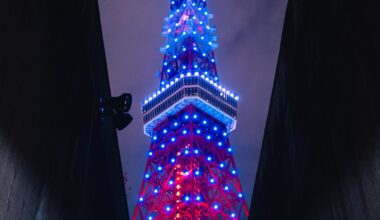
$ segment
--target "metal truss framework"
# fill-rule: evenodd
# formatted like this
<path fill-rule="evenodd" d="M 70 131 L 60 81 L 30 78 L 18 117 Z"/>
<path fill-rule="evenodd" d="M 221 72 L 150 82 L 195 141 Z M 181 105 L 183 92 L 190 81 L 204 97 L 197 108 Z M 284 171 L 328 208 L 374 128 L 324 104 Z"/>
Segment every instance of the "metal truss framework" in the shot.
<path fill-rule="evenodd" d="M 160 124 L 155 130 L 150 149 L 144 179 L 139 193 L 140 197 L 132 219 L 237 219 L 242 215 L 247 215 L 248 208 L 244 200 L 241 185 L 237 175 L 236 166 L 232 155 L 232 151 L 225 126 L 211 116 L 190 105 L 175 115 Z"/>

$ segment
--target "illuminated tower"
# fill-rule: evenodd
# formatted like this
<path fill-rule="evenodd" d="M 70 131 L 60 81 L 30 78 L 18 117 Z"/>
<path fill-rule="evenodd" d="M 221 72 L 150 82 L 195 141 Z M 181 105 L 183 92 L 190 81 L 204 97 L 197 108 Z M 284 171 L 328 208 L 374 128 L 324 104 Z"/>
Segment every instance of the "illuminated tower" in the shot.
<path fill-rule="evenodd" d="M 238 96 L 220 84 L 217 72 L 213 50 L 217 47 L 215 29 L 209 25 L 209 20 L 213 16 L 207 12 L 206 0 L 171 0 L 170 14 L 165 20 L 163 35 L 166 39 L 166 44 L 160 49 L 164 55 L 163 65 L 160 75 L 160 86 L 150 97 L 143 101 L 142 106 L 144 126 L 144 133 L 152 138 L 143 180 L 139 194 L 139 200 L 134 211 L 133 219 L 192 219 L 196 220 L 217 219 L 238 219 L 245 218 L 248 214 L 248 209 L 245 201 L 232 154 L 233 149 L 230 145 L 228 135 L 236 126 Z"/>

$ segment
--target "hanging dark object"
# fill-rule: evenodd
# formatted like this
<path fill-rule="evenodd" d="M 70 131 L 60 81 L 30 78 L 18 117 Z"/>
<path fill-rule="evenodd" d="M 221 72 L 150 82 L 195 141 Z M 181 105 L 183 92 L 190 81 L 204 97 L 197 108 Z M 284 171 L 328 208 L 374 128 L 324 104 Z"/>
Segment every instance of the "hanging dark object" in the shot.
<path fill-rule="evenodd" d="M 121 130 L 128 126 L 132 121 L 133 117 L 128 113 L 131 107 L 132 103 L 132 95 L 128 93 L 123 93 L 123 94 L 117 97 L 112 97 L 108 99 L 100 99 L 100 108 L 101 118 L 103 119 L 104 117 L 111 116 L 113 119 L 115 126 L 118 130 Z"/>

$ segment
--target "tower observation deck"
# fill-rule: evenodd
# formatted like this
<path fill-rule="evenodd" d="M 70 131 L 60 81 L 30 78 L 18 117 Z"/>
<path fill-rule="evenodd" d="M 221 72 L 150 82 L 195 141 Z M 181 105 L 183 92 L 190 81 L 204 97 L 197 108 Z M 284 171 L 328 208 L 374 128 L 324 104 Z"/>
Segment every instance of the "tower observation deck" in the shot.
<path fill-rule="evenodd" d="M 207 0 L 171 0 L 170 5 L 170 15 L 164 19 L 163 35 L 166 39 L 166 44 L 160 49 L 164 56 L 158 89 L 142 102 L 142 107 L 144 126 L 144 133 L 152 139 L 148 155 L 147 164 L 144 171 L 144 178 L 139 193 L 139 199 L 133 214 L 133 219 L 238 219 L 245 218 L 248 214 L 248 208 L 245 201 L 232 153 L 233 149 L 230 144 L 228 136 L 236 127 L 237 107 L 239 96 L 220 84 L 213 50 L 217 47 L 215 28 L 208 23 L 213 16 L 207 11 Z"/>

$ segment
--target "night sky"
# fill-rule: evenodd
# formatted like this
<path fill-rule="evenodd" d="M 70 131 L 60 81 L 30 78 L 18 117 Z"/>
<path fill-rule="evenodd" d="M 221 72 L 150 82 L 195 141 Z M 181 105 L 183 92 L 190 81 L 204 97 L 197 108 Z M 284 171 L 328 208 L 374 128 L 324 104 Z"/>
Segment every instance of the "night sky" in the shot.
<path fill-rule="evenodd" d="M 209 12 L 215 15 L 211 22 L 217 29 L 219 47 L 215 51 L 218 71 L 221 84 L 239 94 L 238 121 L 237 128 L 230 136 L 231 144 L 234 148 L 234 155 L 248 206 L 251 198 L 265 125 L 276 66 L 286 4 L 287 0 L 209 0 Z M 142 114 L 140 106 L 141 100 L 154 91 L 159 85 L 159 79 L 156 74 L 161 68 L 163 55 L 158 51 L 165 41 L 160 35 L 164 17 L 168 15 L 169 9 L 169 0 L 99 0 L 101 16 L 112 95 L 117 96 L 124 92 L 132 93 L 134 100 L 131 113 L 135 119 L 130 126 L 118 133 L 123 169 L 128 175 L 128 184 L 131 189 L 127 191 L 129 208 L 131 215 L 137 201 L 137 196 L 143 177 L 149 146 L 149 138 L 143 134 Z"/>

